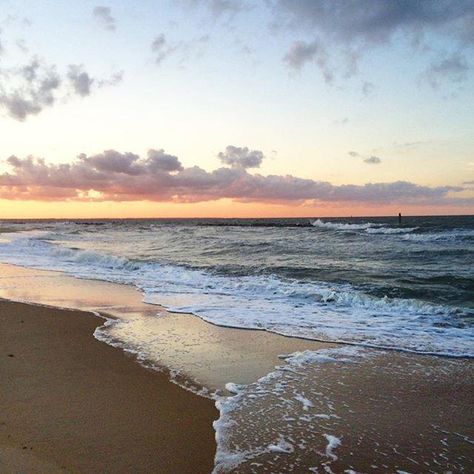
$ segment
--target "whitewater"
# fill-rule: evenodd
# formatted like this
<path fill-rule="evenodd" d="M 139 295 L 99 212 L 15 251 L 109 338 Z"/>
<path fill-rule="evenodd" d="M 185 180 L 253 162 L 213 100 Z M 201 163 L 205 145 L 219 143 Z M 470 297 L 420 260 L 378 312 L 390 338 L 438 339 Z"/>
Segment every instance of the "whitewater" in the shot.
<path fill-rule="evenodd" d="M 175 312 L 191 313 L 211 323 L 222 326 L 258 329 L 295 337 L 458 357 L 474 357 L 474 219 L 470 217 L 409 218 L 401 227 L 391 218 L 354 219 L 198 220 L 32 221 L 0 222 L 0 262 L 41 269 L 61 271 L 76 277 L 102 280 L 134 286 L 140 290 L 146 303 L 161 305 Z"/>

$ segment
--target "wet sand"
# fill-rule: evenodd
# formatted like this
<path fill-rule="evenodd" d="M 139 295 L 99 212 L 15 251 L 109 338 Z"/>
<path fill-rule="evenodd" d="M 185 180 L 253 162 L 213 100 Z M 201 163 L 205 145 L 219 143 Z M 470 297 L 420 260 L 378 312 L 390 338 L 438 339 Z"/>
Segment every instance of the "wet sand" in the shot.
<path fill-rule="evenodd" d="M 316 363 L 300 367 L 286 367 L 278 355 L 297 351 L 344 348 L 348 347 L 279 336 L 261 331 L 229 329 L 211 325 L 192 315 L 168 313 L 164 308 L 142 303 L 140 293 L 131 287 L 104 282 L 76 279 L 60 273 L 0 265 L 0 297 L 65 307 L 88 309 L 117 316 L 117 321 L 103 333 L 130 346 L 142 341 L 141 362 L 181 373 L 178 380 L 220 391 L 226 382 L 247 383 L 245 401 L 228 414 L 231 429 L 224 449 L 231 453 L 249 452 L 249 458 L 239 465 L 218 472 L 360 472 L 471 472 L 474 468 L 474 361 L 357 348 L 362 357 L 350 362 Z M 104 321 L 88 313 L 0 302 L 0 375 L 4 389 L 0 396 L 0 472 L 61 472 L 61 465 L 73 472 L 211 472 L 215 445 L 212 421 L 219 416 L 212 400 L 198 397 L 168 382 L 168 374 L 146 370 L 137 363 L 135 357 L 95 340 L 92 334 Z M 293 452 L 268 452 L 268 447 L 277 443 L 282 435 L 292 446 Z M 273 370 L 275 365 L 283 365 L 280 375 L 255 382 Z M 327 436 L 335 436 L 340 444 L 331 448 Z"/>
<path fill-rule="evenodd" d="M 223 425 L 226 441 L 220 446 L 223 456 L 217 456 L 217 473 L 277 473 L 294 472 L 333 473 L 433 473 L 474 473 L 474 361 L 415 355 L 400 352 L 347 348 L 347 353 L 333 360 L 299 365 L 282 366 L 273 376 L 247 386 L 236 404 L 230 403 Z M 234 456 L 243 458 L 243 462 L 230 468 L 226 461 Z M 268 448 L 279 444 L 285 451 Z"/>
<path fill-rule="evenodd" d="M 145 369 L 122 351 L 95 340 L 92 335 L 96 327 L 103 324 L 103 320 L 89 313 L 0 301 L 0 473 L 100 472 L 105 473 L 206 473 L 212 470 L 215 446 L 212 421 L 219 415 L 212 401 L 195 395 L 168 381 L 167 375 Z"/>
<path fill-rule="evenodd" d="M 59 272 L 39 270 L 10 265 L 0 264 L 0 297 L 10 300 L 44 304 L 53 306 L 94 311 L 116 317 L 115 324 L 100 332 L 107 341 L 128 347 L 140 347 L 140 357 L 147 365 L 163 367 L 172 370 L 182 383 L 191 383 L 198 390 L 204 386 L 211 392 L 222 391 L 227 382 L 243 384 L 252 382 L 265 375 L 281 362 L 278 355 L 307 350 L 316 350 L 332 346 L 326 343 L 285 337 L 259 330 L 243 330 L 217 326 L 206 322 L 194 315 L 171 313 L 161 306 L 142 303 L 143 295 L 133 287 L 102 281 L 78 279 Z"/>

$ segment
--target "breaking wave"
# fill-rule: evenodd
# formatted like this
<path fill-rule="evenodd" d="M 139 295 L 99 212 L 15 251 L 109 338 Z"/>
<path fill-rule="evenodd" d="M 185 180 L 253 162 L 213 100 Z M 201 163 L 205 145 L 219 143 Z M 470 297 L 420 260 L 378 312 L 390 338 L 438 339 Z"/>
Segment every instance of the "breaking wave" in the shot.
<path fill-rule="evenodd" d="M 465 321 L 474 315 L 471 309 L 430 303 L 422 300 L 372 296 L 348 284 L 286 279 L 273 275 L 253 275 L 243 276 L 221 275 L 208 271 L 152 261 L 141 261 L 96 251 L 75 249 L 29 237 L 22 237 L 0 245 L 0 261 L 38 268 L 62 271 L 80 278 L 96 279 L 134 285 L 143 292 L 145 302 L 164 306 L 173 311 L 192 313 L 213 324 L 230 327 L 260 329 L 290 336 L 453 356 L 474 356 L 474 332 L 465 326 Z"/>

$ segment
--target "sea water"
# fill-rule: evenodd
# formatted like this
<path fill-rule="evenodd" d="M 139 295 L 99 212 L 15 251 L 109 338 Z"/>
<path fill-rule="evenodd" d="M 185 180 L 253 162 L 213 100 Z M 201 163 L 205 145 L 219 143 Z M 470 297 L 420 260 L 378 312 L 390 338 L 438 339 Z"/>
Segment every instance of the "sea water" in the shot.
<path fill-rule="evenodd" d="M 173 311 L 191 313 L 211 323 L 223 326 L 259 329 L 286 335 L 312 339 L 451 356 L 474 356 L 474 217 L 453 217 L 406 217 L 401 224 L 395 218 L 319 219 L 219 219 L 48 221 L 0 221 L 0 262 L 64 272 L 77 277 L 97 279 L 133 285 L 141 291 L 145 302 L 162 305 Z"/>

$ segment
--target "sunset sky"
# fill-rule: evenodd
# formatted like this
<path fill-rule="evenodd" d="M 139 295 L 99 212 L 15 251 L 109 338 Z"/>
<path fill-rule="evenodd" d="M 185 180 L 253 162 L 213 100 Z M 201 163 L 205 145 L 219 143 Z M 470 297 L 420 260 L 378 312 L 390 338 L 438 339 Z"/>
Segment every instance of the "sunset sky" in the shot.
<path fill-rule="evenodd" d="M 474 1 L 452 1 L 186 0 L 47 1 L 0 0 L 0 218 L 43 217 L 303 216 L 361 215 L 474 213 Z"/>

